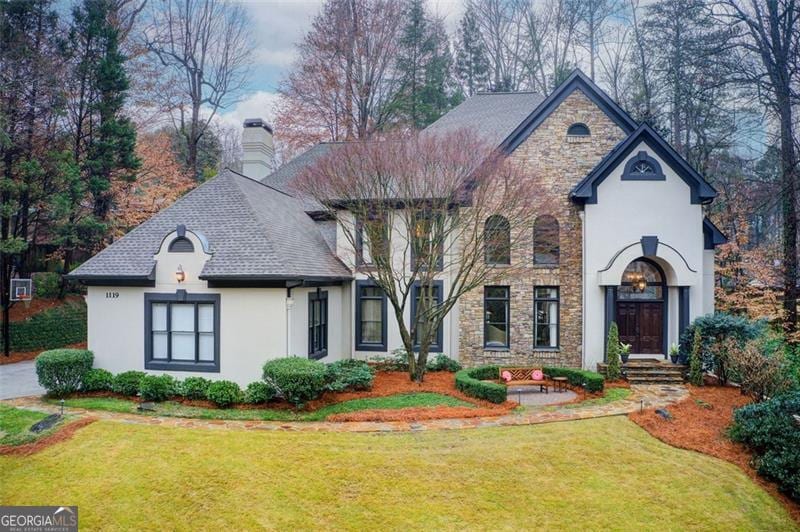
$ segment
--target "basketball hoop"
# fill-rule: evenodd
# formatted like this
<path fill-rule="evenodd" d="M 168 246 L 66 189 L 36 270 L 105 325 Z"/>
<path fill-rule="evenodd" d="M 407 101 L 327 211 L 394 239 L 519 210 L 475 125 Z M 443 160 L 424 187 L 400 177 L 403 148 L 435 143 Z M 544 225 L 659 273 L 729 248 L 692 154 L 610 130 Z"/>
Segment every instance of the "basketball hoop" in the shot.
<path fill-rule="evenodd" d="M 32 279 L 28 278 L 27 279 L 19 278 L 12 278 L 10 285 L 10 301 L 23 301 L 25 308 L 29 308 L 32 300 Z"/>

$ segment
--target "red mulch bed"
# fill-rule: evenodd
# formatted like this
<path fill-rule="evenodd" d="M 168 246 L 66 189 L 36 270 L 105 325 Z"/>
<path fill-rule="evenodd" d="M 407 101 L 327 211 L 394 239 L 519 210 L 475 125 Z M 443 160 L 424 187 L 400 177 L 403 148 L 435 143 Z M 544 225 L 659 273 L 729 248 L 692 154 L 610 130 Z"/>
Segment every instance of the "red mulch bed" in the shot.
<path fill-rule="evenodd" d="M 10 364 L 34 359 L 45 350 L 38 350 L 22 352 L 11 352 L 8 358 L 2 354 L 2 350 L 0 347 L 0 365 Z M 65 346 L 63 348 L 86 349 L 87 345 L 85 342 L 78 343 Z"/>
<path fill-rule="evenodd" d="M 629 414 L 629 418 L 661 441 L 676 447 L 695 451 L 725 460 L 736 465 L 770 493 L 785 506 L 794 519 L 800 522 L 800 505 L 779 492 L 776 485 L 760 477 L 750 465 L 752 455 L 746 447 L 727 438 L 726 430 L 732 422 L 733 410 L 750 402 L 749 398 L 741 394 L 738 388 L 718 386 L 690 387 L 690 394 L 689 398 L 668 408 L 673 420 L 668 422 L 651 410 Z"/>
<path fill-rule="evenodd" d="M 66 425 L 55 432 L 34 442 L 15 446 L 7 445 L 0 445 L 0 455 L 8 455 L 27 456 L 41 451 L 53 445 L 71 438 L 77 430 L 90 424 L 96 421 L 98 418 L 89 417 L 85 417 L 72 422 Z"/>

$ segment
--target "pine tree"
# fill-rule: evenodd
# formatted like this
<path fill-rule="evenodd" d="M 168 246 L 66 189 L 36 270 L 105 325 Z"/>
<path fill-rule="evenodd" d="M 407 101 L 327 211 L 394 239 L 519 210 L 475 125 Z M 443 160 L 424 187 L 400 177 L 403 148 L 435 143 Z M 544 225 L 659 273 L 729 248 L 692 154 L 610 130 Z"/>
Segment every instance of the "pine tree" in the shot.
<path fill-rule="evenodd" d="M 689 366 L 690 364 L 689 379 L 690 383 L 696 386 L 703 386 L 702 355 L 702 338 L 699 330 L 695 330 L 692 348 L 690 355 Z"/>
<path fill-rule="evenodd" d="M 620 345 L 618 327 L 616 323 L 612 321 L 609 327 L 607 343 L 607 358 L 606 379 L 610 381 L 618 380 L 621 376 Z"/>
<path fill-rule="evenodd" d="M 469 4 L 466 11 L 459 24 L 457 40 L 456 63 L 456 73 L 466 94 L 470 96 L 487 87 L 489 80 L 489 63 L 486 49 L 481 39 L 480 30 L 476 18 L 473 5 Z"/>

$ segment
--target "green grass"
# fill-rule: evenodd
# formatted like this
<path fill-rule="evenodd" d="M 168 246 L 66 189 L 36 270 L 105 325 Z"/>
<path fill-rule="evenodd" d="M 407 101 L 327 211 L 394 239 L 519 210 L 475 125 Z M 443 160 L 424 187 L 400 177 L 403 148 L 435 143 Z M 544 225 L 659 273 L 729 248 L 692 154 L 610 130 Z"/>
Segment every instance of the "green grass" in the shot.
<path fill-rule="evenodd" d="M 35 434 L 29 431 L 29 427 L 48 416 L 44 413 L 11 407 L 0 403 L 0 445 L 17 445 L 33 441 L 42 436 L 44 434 Z"/>
<path fill-rule="evenodd" d="M 402 394 L 385 397 L 356 399 L 327 406 L 312 412 L 297 412 L 275 409 L 212 409 L 185 405 L 171 401 L 156 404 L 156 411 L 147 413 L 153 415 L 207 419 L 281 421 L 320 421 L 333 414 L 346 413 L 363 410 L 382 409 L 397 409 L 411 407 L 457 406 L 475 407 L 472 404 L 447 395 L 425 392 Z M 88 397 L 65 399 L 65 406 L 126 413 L 137 413 L 135 401 L 113 398 L 99 398 Z"/>
<path fill-rule="evenodd" d="M 603 396 L 598 398 L 588 399 L 579 403 L 575 403 L 564 406 L 567 408 L 574 408 L 590 406 L 601 406 L 616 401 L 622 400 L 627 398 L 631 395 L 631 390 L 627 388 L 607 388 Z"/>
<path fill-rule="evenodd" d="M 407 433 L 373 434 L 192 429 L 101 421 L 79 430 L 72 438 L 29 457 L 0 456 L 0 501 L 7 505 L 79 505 L 81 530 L 295 529 L 358 530 L 379 528 L 387 530 L 521 529 L 614 530 L 796 530 L 784 508 L 732 464 L 662 444 L 623 416 L 530 426 Z"/>

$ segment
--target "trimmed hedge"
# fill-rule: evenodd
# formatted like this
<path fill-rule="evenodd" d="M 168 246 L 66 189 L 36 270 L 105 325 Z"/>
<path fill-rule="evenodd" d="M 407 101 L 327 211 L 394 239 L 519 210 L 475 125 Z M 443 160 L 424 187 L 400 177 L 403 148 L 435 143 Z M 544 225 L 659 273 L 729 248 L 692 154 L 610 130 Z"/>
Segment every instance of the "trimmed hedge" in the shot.
<path fill-rule="evenodd" d="M 276 392 L 274 388 L 268 384 L 261 381 L 249 383 L 244 393 L 244 402 L 250 404 L 259 404 L 268 402 L 274 397 Z"/>
<path fill-rule="evenodd" d="M 76 343 L 87 342 L 87 315 L 85 303 L 81 300 L 68 302 L 63 305 L 42 311 L 23 321 L 10 323 L 11 351 L 33 351 L 39 349 L 53 349 Z M 3 338 L 0 334 L 0 342 Z"/>
<path fill-rule="evenodd" d="M 39 384 L 47 390 L 48 394 L 55 396 L 61 396 L 78 391 L 82 386 L 85 375 L 91 370 L 94 356 L 91 351 L 80 349 L 55 349 L 39 354 L 34 361 Z"/>
<path fill-rule="evenodd" d="M 374 370 L 364 361 L 350 359 L 337 361 L 326 365 L 326 389 L 330 391 L 339 392 L 353 390 L 368 390 L 372 388 L 374 377 Z"/>
<path fill-rule="evenodd" d="M 489 401 L 498 404 L 505 402 L 507 398 L 507 386 L 491 382 L 483 382 L 485 380 L 498 378 L 499 367 L 495 365 L 486 365 L 462 370 L 456 373 L 455 378 L 455 384 L 457 389 L 468 396 Z"/>
<path fill-rule="evenodd" d="M 594 372 L 575 368 L 555 367 L 546 367 L 542 370 L 548 377 L 566 377 L 570 385 L 582 387 L 590 392 L 598 392 L 603 391 L 605 379 L 601 374 Z"/>
<path fill-rule="evenodd" d="M 115 375 L 112 386 L 112 390 L 117 393 L 127 396 L 136 396 L 139 392 L 140 384 L 142 380 L 146 375 L 144 372 L 132 370 Z"/>
<path fill-rule="evenodd" d="M 143 401 L 153 401 L 158 402 L 163 401 L 174 395 L 175 395 L 178 384 L 171 375 L 164 374 L 162 375 L 147 375 L 142 378 L 139 383 L 139 393 Z"/>
<path fill-rule="evenodd" d="M 263 365 L 263 380 L 275 387 L 281 397 L 296 406 L 319 397 L 325 389 L 327 371 L 326 364 L 298 357 L 287 357 L 269 361 Z"/>
<path fill-rule="evenodd" d="M 206 399 L 208 389 L 212 382 L 209 380 L 202 377 L 188 377 L 180 384 L 180 394 L 187 399 L 200 400 Z"/>
<path fill-rule="evenodd" d="M 114 377 L 110 371 L 104 369 L 94 368 L 88 371 L 84 376 L 81 389 L 86 392 L 111 391 L 112 389 Z"/>
<path fill-rule="evenodd" d="M 224 408 L 236 403 L 242 402 L 243 396 L 241 389 L 235 382 L 225 380 L 213 381 L 208 389 L 207 395 L 207 399 L 213 402 L 219 407 Z"/>

